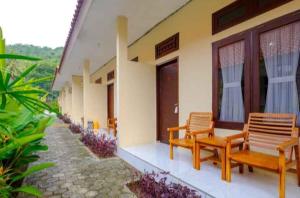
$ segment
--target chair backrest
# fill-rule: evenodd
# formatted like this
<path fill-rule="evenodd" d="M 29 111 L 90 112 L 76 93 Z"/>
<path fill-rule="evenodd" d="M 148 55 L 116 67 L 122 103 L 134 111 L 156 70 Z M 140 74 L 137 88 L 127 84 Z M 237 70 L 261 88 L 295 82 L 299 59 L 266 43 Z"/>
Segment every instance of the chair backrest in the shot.
<path fill-rule="evenodd" d="M 296 116 L 293 114 L 285 114 L 263 113 L 250 113 L 249 116 L 248 123 L 244 129 L 244 130 L 248 132 L 248 136 L 246 142 L 248 144 L 251 146 L 264 148 L 265 149 L 269 149 L 273 150 L 281 143 L 290 139 L 295 135 L 296 130 L 295 126 Z"/>
<path fill-rule="evenodd" d="M 189 118 L 187 122 L 188 130 L 188 132 L 190 132 L 199 130 L 203 129 L 207 129 L 211 127 L 212 127 L 213 121 L 213 116 L 211 112 L 191 112 Z"/>

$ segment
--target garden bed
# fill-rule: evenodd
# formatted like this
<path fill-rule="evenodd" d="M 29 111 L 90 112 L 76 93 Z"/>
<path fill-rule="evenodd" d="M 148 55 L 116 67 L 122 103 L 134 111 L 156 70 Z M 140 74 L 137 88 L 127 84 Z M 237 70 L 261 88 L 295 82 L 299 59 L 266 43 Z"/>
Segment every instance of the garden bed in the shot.
<path fill-rule="evenodd" d="M 142 174 L 138 180 L 128 183 L 127 186 L 131 192 L 132 192 L 139 198 L 201 198 L 201 196 L 194 190 L 180 184 L 167 181 L 167 177 L 168 173 L 164 172 L 159 173 L 151 172 L 153 173 L 144 172 L 146 173 Z"/>
<path fill-rule="evenodd" d="M 92 131 L 86 131 L 82 133 L 81 132 L 81 137 L 80 139 L 84 145 L 88 147 L 94 154 L 100 158 L 105 158 L 114 157 L 117 149 L 117 144 L 116 139 L 113 139 L 104 134 L 99 134 L 95 135 Z"/>

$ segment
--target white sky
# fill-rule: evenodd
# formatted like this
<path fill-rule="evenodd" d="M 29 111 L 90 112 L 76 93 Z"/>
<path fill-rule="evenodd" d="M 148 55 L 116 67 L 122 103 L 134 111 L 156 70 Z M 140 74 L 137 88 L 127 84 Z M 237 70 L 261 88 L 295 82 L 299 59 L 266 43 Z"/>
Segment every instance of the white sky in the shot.
<path fill-rule="evenodd" d="M 45 46 L 54 48 L 64 46 L 68 34 L 75 9 L 77 0 L 0 0 L 0 25 L 2 28 L 5 39 L 7 44 L 16 44 L 14 43 L 30 44 L 40 46 Z"/>

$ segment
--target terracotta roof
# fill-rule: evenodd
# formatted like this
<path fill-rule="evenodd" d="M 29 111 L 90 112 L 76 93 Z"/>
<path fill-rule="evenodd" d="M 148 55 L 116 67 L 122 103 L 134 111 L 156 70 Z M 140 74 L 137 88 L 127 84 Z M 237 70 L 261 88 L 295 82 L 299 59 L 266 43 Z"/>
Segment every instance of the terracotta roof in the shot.
<path fill-rule="evenodd" d="M 70 28 L 66 42 L 64 48 L 62 56 L 60 61 L 59 66 L 57 69 L 56 67 L 55 76 L 52 83 L 52 89 L 57 75 L 60 71 L 65 57 L 66 52 L 68 48 L 69 44 L 70 41 L 75 28 L 76 24 L 77 23 L 79 14 L 84 1 L 86 0 L 77 0 L 77 3 L 75 11 L 73 15 L 73 17 Z"/>

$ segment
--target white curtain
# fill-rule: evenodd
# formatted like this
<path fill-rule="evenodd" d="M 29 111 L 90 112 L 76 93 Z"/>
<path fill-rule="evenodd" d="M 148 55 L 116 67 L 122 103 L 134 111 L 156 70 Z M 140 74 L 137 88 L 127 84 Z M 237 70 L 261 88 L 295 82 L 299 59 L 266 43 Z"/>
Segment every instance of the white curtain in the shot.
<path fill-rule="evenodd" d="M 244 61 L 244 41 L 240 41 L 230 45 L 220 48 L 219 52 L 220 64 L 222 73 L 223 83 L 222 99 L 221 103 L 220 118 L 221 121 L 244 122 L 244 107 L 242 91 L 241 83 L 242 81 Z"/>
<path fill-rule="evenodd" d="M 300 22 L 296 22 L 264 33 L 260 36 L 260 45 L 265 63 L 268 79 L 268 87 L 266 101 L 265 112 L 278 113 L 297 113 L 299 110 L 299 103 L 297 90 L 296 77 L 297 69 L 299 62 L 300 40 Z"/>

